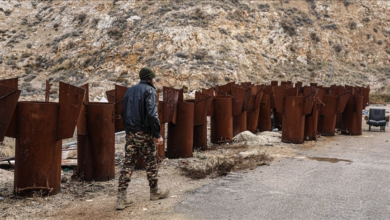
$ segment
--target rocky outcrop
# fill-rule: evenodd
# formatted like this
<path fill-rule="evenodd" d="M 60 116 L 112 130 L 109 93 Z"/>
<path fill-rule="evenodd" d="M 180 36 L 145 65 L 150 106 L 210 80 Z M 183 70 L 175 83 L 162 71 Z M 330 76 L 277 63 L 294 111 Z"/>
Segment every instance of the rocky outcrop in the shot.
<path fill-rule="evenodd" d="M 98 99 L 103 96 L 103 91 L 112 88 L 113 84 L 131 85 L 137 83 L 138 71 L 142 66 L 148 66 L 154 69 L 159 76 L 159 86 L 187 86 L 190 91 L 203 87 L 208 87 L 231 81 L 249 81 L 257 83 L 267 83 L 271 80 L 315 81 L 326 84 L 332 83 L 358 85 L 370 85 L 375 92 L 390 93 L 390 46 L 389 42 L 390 28 L 390 4 L 386 1 L 367 0 L 363 1 L 321 1 L 317 0 L 295 1 L 290 0 L 270 1 L 239 1 L 235 0 L 205 1 L 172 0 L 158 1 L 11 1 L 0 2 L 0 78 L 19 77 L 24 97 L 42 99 L 45 79 L 49 79 L 53 83 L 63 81 L 78 85 L 91 83 L 91 97 Z M 333 61 L 334 71 L 331 77 L 331 70 Z M 52 98 L 56 98 L 56 94 L 52 93 Z"/>

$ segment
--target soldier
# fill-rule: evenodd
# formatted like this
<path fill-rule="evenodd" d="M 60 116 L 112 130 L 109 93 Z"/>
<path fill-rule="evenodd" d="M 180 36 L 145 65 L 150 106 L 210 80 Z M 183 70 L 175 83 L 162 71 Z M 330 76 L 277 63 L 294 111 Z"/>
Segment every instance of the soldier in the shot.
<path fill-rule="evenodd" d="M 123 114 L 123 120 L 126 132 L 125 159 L 119 180 L 117 203 L 116 210 L 122 210 L 128 206 L 132 205 L 133 201 L 129 200 L 126 195 L 126 190 L 129 184 L 139 154 L 142 154 L 145 160 L 147 176 L 150 188 L 150 200 L 156 200 L 165 198 L 169 195 L 169 190 L 160 190 L 157 185 L 158 180 L 157 176 L 158 170 L 158 166 L 156 158 L 156 145 L 152 139 L 157 138 L 157 145 L 163 144 L 163 139 L 160 132 L 160 125 L 157 108 L 158 104 L 158 100 L 154 85 L 155 83 L 155 74 L 151 69 L 144 67 L 139 71 L 140 83 L 128 89 L 124 97 Z"/>

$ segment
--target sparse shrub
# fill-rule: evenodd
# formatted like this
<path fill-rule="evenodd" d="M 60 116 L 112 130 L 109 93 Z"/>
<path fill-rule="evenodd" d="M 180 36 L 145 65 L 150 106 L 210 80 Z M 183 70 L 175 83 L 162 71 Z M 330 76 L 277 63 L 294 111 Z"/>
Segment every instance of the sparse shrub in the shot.
<path fill-rule="evenodd" d="M 25 46 L 30 49 L 31 47 L 32 49 L 32 44 L 30 43 L 29 43 Z"/>
<path fill-rule="evenodd" d="M 34 75 L 28 75 L 28 76 L 24 78 L 24 82 L 31 82 L 32 80 L 36 78 L 36 76 Z"/>
<path fill-rule="evenodd" d="M 219 28 L 220 33 L 227 35 L 229 35 L 226 29 L 222 28 Z"/>
<path fill-rule="evenodd" d="M 281 22 L 281 24 L 285 32 L 289 34 L 291 36 L 295 35 L 296 33 L 296 28 L 294 24 L 293 24 L 291 20 L 283 19 Z"/>
<path fill-rule="evenodd" d="M 271 38 L 269 38 L 269 43 L 272 44 L 274 43 L 274 40 Z"/>
<path fill-rule="evenodd" d="M 176 54 L 177 57 L 186 59 L 187 57 L 188 59 L 188 55 L 184 53 L 180 52 Z"/>
<path fill-rule="evenodd" d="M 320 42 L 320 40 L 316 33 L 314 32 L 313 31 L 310 35 L 311 40 L 315 42 L 316 43 Z"/>
<path fill-rule="evenodd" d="M 343 3 L 345 7 L 347 7 L 351 4 L 353 4 L 348 0 L 344 0 Z"/>
<path fill-rule="evenodd" d="M 377 43 L 378 45 L 382 45 L 383 44 L 382 40 L 378 40 Z"/>
<path fill-rule="evenodd" d="M 96 18 L 92 19 L 91 23 L 91 27 L 94 28 L 97 26 L 100 20 L 100 18 Z"/>
<path fill-rule="evenodd" d="M 355 21 L 350 21 L 348 26 L 350 26 L 348 27 L 352 30 L 355 30 L 357 27 L 357 25 Z"/>
<path fill-rule="evenodd" d="M 111 28 L 107 31 L 107 33 L 108 35 L 113 38 L 117 40 L 121 38 L 123 33 L 122 32 L 119 28 L 115 27 Z"/>
<path fill-rule="evenodd" d="M 373 28 L 373 30 L 376 34 L 378 32 L 377 28 Z"/>
<path fill-rule="evenodd" d="M 79 14 L 75 16 L 74 20 L 78 22 L 78 24 L 81 24 L 85 22 L 87 18 L 87 14 L 83 13 L 81 14 Z"/>
<path fill-rule="evenodd" d="M 361 20 L 364 22 L 369 22 L 371 20 L 367 17 L 365 17 Z"/>
<path fill-rule="evenodd" d="M 343 48 L 341 44 L 337 43 L 338 44 L 334 44 L 333 48 L 337 53 L 341 52 Z"/>

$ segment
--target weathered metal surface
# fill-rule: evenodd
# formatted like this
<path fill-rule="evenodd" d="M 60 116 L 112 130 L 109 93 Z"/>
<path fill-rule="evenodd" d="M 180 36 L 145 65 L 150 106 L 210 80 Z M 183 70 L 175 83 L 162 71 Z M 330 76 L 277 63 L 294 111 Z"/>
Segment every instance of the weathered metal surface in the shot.
<path fill-rule="evenodd" d="M 86 110 L 86 106 L 89 102 L 89 84 L 85 84 L 79 87 L 82 88 L 85 90 L 84 98 L 83 96 L 83 102 L 80 111 L 77 124 L 77 133 L 80 135 L 87 135 L 87 119 Z"/>
<path fill-rule="evenodd" d="M 4 136 L 6 135 L 8 128 L 11 122 L 12 118 L 15 113 L 16 108 L 18 99 L 20 95 L 21 91 L 16 88 L 13 88 L 0 84 L 0 142 L 4 140 Z M 15 125 L 12 126 L 16 127 Z"/>
<path fill-rule="evenodd" d="M 214 88 L 209 88 L 211 89 L 202 89 L 202 93 L 209 95 L 212 97 L 213 97 L 215 96 L 215 92 Z M 207 112 L 207 116 L 213 116 L 214 110 L 213 108 L 214 104 L 213 106 L 213 102 L 211 99 L 211 103 L 209 105 Z"/>
<path fill-rule="evenodd" d="M 6 79 L 0 80 L 0 84 L 4 85 L 8 87 L 15 88 L 13 89 L 18 89 L 18 78 L 13 78 L 9 79 Z"/>
<path fill-rule="evenodd" d="M 213 96 L 214 104 L 214 115 L 211 119 L 211 143 L 221 143 L 228 142 L 232 141 L 233 135 L 233 123 L 232 100 L 232 96 Z"/>
<path fill-rule="evenodd" d="M 247 124 L 246 126 L 247 120 L 247 115 L 245 110 L 245 112 L 243 111 L 245 102 L 246 102 L 246 95 L 250 92 L 249 95 L 250 95 L 251 91 L 248 90 L 248 89 L 237 86 L 231 86 L 231 93 L 233 97 L 232 110 L 233 108 L 233 136 L 234 136 L 246 130 Z M 248 103 L 249 101 L 249 97 L 248 98 Z"/>
<path fill-rule="evenodd" d="M 172 123 L 176 124 L 177 110 L 177 105 L 178 103 L 180 90 L 175 89 L 167 87 L 163 87 L 164 113 L 162 122 L 165 123 L 174 122 Z"/>
<path fill-rule="evenodd" d="M 116 85 L 115 86 L 115 132 L 125 131 L 123 130 L 125 130 L 123 122 L 122 114 L 123 104 L 124 106 L 123 100 L 128 88 L 124 86 Z"/>
<path fill-rule="evenodd" d="M 362 135 L 362 111 L 363 101 L 364 97 L 361 95 L 355 94 L 349 96 L 349 99 L 342 115 L 343 122 L 341 128 L 342 132 L 346 134 L 353 135 Z"/>
<path fill-rule="evenodd" d="M 363 97 L 362 109 L 365 109 L 367 105 L 368 107 L 369 103 L 369 99 L 370 87 L 368 86 L 366 87 L 361 87 L 361 89 Z"/>
<path fill-rule="evenodd" d="M 85 90 L 81 88 L 73 86 L 72 85 L 61 82 L 59 84 L 59 113 L 57 134 L 57 138 L 60 139 L 72 138 L 75 130 L 82 105 Z"/>
<path fill-rule="evenodd" d="M 270 94 L 264 93 L 266 94 L 263 94 L 261 103 L 260 108 L 259 118 L 258 123 L 258 129 L 260 132 L 265 131 L 270 131 L 272 130 L 271 111 L 271 101 Z"/>
<path fill-rule="evenodd" d="M 11 118 L 11 120 L 8 124 L 8 128 L 6 132 L 6 136 L 9 137 L 16 138 L 17 132 L 17 124 L 16 117 L 17 105 Z M 18 78 L 14 78 L 10 79 L 6 79 L 0 80 L 0 84 L 18 90 Z"/>
<path fill-rule="evenodd" d="M 78 134 L 78 176 L 88 181 L 107 181 L 115 177 L 115 105 L 112 103 L 89 103 L 86 105 L 87 129 L 87 135 Z"/>
<path fill-rule="evenodd" d="M 302 90 L 301 89 L 303 86 L 303 82 L 299 81 L 297 83 L 296 81 L 295 88 L 297 88 L 298 90 Z"/>
<path fill-rule="evenodd" d="M 215 94 L 219 96 L 222 95 L 231 95 L 231 87 L 236 84 L 233 82 L 231 83 L 230 83 L 220 86 L 216 87 L 217 94 Z"/>
<path fill-rule="evenodd" d="M 271 81 L 271 86 L 278 86 L 278 81 Z"/>
<path fill-rule="evenodd" d="M 193 143 L 194 119 L 194 103 L 186 102 L 179 102 L 177 106 L 177 124 L 170 122 L 168 125 L 168 133 L 167 150 L 167 154 L 168 158 L 185 158 L 192 157 Z"/>
<path fill-rule="evenodd" d="M 248 111 L 250 106 L 250 104 L 252 93 L 252 87 L 248 86 L 244 84 L 240 86 L 246 90 L 245 93 L 243 105 L 243 107 L 242 111 Z"/>
<path fill-rule="evenodd" d="M 161 135 L 163 138 L 163 143 L 159 145 L 157 145 L 157 160 L 159 161 L 163 161 L 161 160 L 165 159 L 165 125 L 162 121 L 164 113 L 163 102 L 164 101 L 159 101 L 158 104 L 158 112 L 160 123 L 160 131 Z"/>
<path fill-rule="evenodd" d="M 318 130 L 318 121 L 319 111 L 322 106 L 323 108 L 324 102 L 323 104 L 322 99 L 324 94 L 324 90 L 320 89 L 318 89 L 318 90 L 315 102 L 311 114 L 306 115 L 305 122 L 305 140 L 315 140 L 318 136 L 319 135 Z"/>
<path fill-rule="evenodd" d="M 106 91 L 106 93 L 107 99 L 109 103 L 115 103 L 115 89 L 111 90 Z"/>
<path fill-rule="evenodd" d="M 62 140 L 57 140 L 58 119 L 58 103 L 35 102 L 18 102 L 17 120 L 18 136 L 16 139 L 15 158 L 15 165 L 14 190 L 16 194 L 24 196 L 32 196 L 34 190 L 42 190 L 45 195 L 54 195 L 60 192 L 61 163 L 62 145 Z"/>
<path fill-rule="evenodd" d="M 49 102 L 50 96 L 50 85 L 49 80 L 46 80 L 46 84 L 45 97 L 45 102 Z"/>
<path fill-rule="evenodd" d="M 242 113 L 243 109 L 243 105 L 245 100 L 246 90 L 246 89 L 236 86 L 231 86 L 231 93 L 233 97 L 232 110 L 233 108 L 233 115 L 238 115 Z"/>
<path fill-rule="evenodd" d="M 212 100 L 212 98 L 210 95 L 199 92 L 195 92 L 195 100 L 194 105 L 195 103 L 194 110 L 194 125 L 201 125 L 207 122 L 207 113 L 208 107 L 210 104 Z"/>
<path fill-rule="evenodd" d="M 235 136 L 240 133 L 247 130 L 247 111 L 245 111 L 237 115 L 234 115 L 233 117 L 233 136 Z"/>
<path fill-rule="evenodd" d="M 300 96 L 285 96 L 285 109 L 283 114 L 282 137 L 282 142 L 289 143 L 294 143 L 299 144 L 303 143 L 304 139 L 304 132 L 305 116 L 303 113 L 303 103 L 304 97 Z"/>
<path fill-rule="evenodd" d="M 256 133 L 259 119 L 260 108 L 261 100 L 263 96 L 263 88 L 265 87 L 259 87 L 257 93 L 254 95 L 253 96 L 250 108 L 248 112 L 247 119 L 247 130 L 251 131 L 252 133 Z"/>
<path fill-rule="evenodd" d="M 319 90 L 313 87 L 306 87 L 304 88 L 303 89 L 304 100 L 303 107 L 303 114 L 306 115 L 311 114 L 313 110 L 314 104 L 315 103 L 318 91 Z"/>
<path fill-rule="evenodd" d="M 317 87 L 318 85 L 318 83 L 310 83 L 310 86 L 313 87 Z"/>
<path fill-rule="evenodd" d="M 348 101 L 350 92 L 346 92 L 346 93 L 339 95 L 329 95 L 325 94 L 323 97 L 324 108 L 321 108 L 319 117 L 318 126 L 318 130 L 321 135 L 334 135 L 335 129 L 336 128 L 337 114 L 343 112 Z"/>

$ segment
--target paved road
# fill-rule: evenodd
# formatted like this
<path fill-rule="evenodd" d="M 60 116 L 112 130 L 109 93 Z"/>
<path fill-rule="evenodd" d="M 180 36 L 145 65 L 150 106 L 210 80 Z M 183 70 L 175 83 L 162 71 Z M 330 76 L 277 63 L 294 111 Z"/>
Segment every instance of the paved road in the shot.
<path fill-rule="evenodd" d="M 314 148 L 305 148 L 300 145 L 291 146 L 298 149 L 299 154 L 293 158 L 285 158 L 268 166 L 260 167 L 247 173 L 242 172 L 234 173 L 190 193 L 185 200 L 175 206 L 175 212 L 185 215 L 190 219 L 390 219 L 390 138 L 389 131 L 384 132 L 364 132 L 362 136 L 338 136 L 329 138 L 325 141 L 319 142 Z M 324 161 L 320 158 L 329 158 Z"/>

